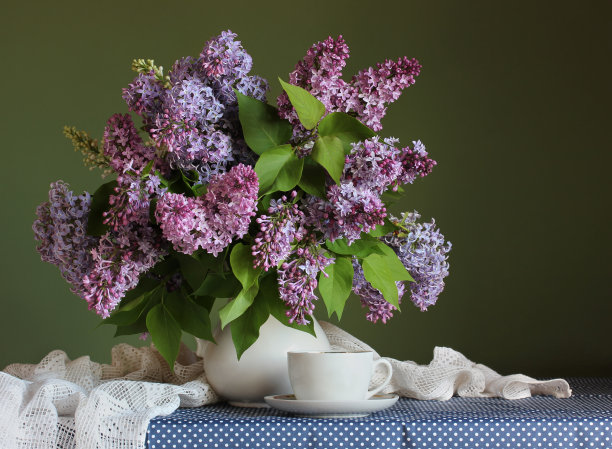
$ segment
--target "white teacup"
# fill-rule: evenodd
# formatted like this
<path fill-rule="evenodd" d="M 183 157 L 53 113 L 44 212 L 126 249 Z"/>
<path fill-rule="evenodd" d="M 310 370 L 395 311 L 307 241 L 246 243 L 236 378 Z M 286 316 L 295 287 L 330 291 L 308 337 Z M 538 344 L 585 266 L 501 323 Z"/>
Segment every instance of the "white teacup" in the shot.
<path fill-rule="evenodd" d="M 372 351 L 354 352 L 330 351 L 289 351 L 288 356 L 288 366 L 290 382 L 297 400 L 319 400 L 342 401 L 361 400 L 368 399 L 383 389 L 390 382 L 392 374 L 392 366 L 388 361 L 381 359 L 374 362 Z M 387 375 L 383 382 L 372 390 L 368 390 L 369 384 L 375 369 L 379 365 L 384 365 L 387 370 Z"/>

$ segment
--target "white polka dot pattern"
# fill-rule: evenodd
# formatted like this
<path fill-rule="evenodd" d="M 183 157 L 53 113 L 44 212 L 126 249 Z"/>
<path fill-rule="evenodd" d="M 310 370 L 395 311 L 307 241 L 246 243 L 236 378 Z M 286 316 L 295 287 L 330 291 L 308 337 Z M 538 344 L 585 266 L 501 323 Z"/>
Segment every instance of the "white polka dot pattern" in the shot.
<path fill-rule="evenodd" d="M 300 418 L 272 409 L 243 409 L 221 404 L 193 409 L 179 409 L 167 417 L 158 417 L 150 422 L 147 437 L 147 448 L 152 449 L 253 448 L 259 449 L 360 448 L 426 448 L 430 449 L 477 448 L 537 449 L 612 448 L 612 378 L 606 379 L 570 379 L 574 396 L 564 399 L 541 396 L 511 401 L 497 398 L 468 398 L 454 397 L 448 401 L 421 401 L 402 398 L 391 408 L 371 415 L 365 418 L 335 419 Z"/>

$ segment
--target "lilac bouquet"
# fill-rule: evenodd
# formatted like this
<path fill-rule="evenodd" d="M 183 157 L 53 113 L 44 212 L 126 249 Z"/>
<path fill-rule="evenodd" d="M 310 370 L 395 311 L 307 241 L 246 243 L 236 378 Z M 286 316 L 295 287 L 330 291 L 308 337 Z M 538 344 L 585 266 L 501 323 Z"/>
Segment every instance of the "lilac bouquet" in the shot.
<path fill-rule="evenodd" d="M 386 322 L 399 307 L 405 293 L 422 311 L 435 304 L 448 274 L 447 255 L 451 247 L 434 223 L 421 223 L 419 213 L 409 212 L 397 217 L 387 214 L 385 202 L 403 192 L 402 186 L 430 173 L 436 164 L 419 140 L 402 147 L 396 138 L 379 136 L 387 108 L 418 76 L 422 66 L 414 59 L 387 60 L 360 72 L 347 82 L 341 76 L 350 52 L 342 36 L 314 44 L 282 85 L 276 108 L 266 102 L 267 80 L 251 74 L 252 59 L 229 30 L 207 42 L 199 56 L 178 59 L 167 74 L 151 60 L 134 60 L 135 79 L 123 91 L 123 97 L 138 123 L 128 114 L 115 114 L 108 120 L 101 144 L 86 133 L 67 127 L 64 132 L 84 155 L 86 165 L 115 176 L 92 194 L 75 195 L 63 181 L 52 183 L 48 201 L 39 206 L 33 228 L 42 260 L 56 264 L 75 292 L 108 323 L 118 326 L 116 335 L 148 334 L 171 367 L 177 355 L 182 331 L 212 341 L 210 313 L 217 298 L 228 302 L 218 311 L 222 327 L 229 325 L 239 358 L 258 338 L 260 326 L 272 315 L 285 324 L 313 333 L 310 317 L 320 296 L 330 315 L 335 312 L 340 319 L 351 290 L 360 298 L 368 320 Z"/>

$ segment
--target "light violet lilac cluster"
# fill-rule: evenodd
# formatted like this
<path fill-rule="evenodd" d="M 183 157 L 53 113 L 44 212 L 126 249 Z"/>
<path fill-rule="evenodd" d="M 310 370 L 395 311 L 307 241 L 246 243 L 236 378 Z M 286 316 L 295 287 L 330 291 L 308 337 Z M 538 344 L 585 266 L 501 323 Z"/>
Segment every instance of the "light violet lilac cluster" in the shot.
<path fill-rule="evenodd" d="M 349 48 L 341 35 L 336 40 L 330 37 L 324 41 L 316 43 L 308 50 L 306 56 L 297 64 L 295 70 L 289 74 L 289 82 L 305 89 L 320 100 L 325 106 L 327 113 L 336 112 L 344 112 L 355 116 L 367 126 L 379 132 L 382 128 L 381 120 L 386 113 L 387 105 L 397 100 L 404 89 L 415 83 L 415 78 L 420 74 L 421 66 L 416 59 L 400 58 L 396 61 L 388 60 L 361 71 L 348 82 L 342 80 L 342 73 L 349 55 Z M 297 115 L 284 92 L 278 97 L 279 112 L 280 116 L 289 120 L 294 126 L 294 139 L 299 140 L 307 134 L 299 122 Z"/>
<path fill-rule="evenodd" d="M 213 175 L 226 172 L 233 162 L 253 163 L 254 159 L 243 139 L 238 119 L 238 108 L 234 88 L 244 94 L 263 101 L 268 88 L 267 81 L 260 77 L 248 75 L 252 66 L 252 59 L 230 30 L 207 42 L 198 58 L 184 57 L 175 62 L 167 78 L 161 81 L 154 71 L 139 74 L 123 93 L 123 97 L 132 111 L 140 114 L 156 145 L 169 151 L 168 162 L 174 167 L 186 172 L 195 171 L 199 177 L 200 183 L 207 183 Z"/>
<path fill-rule="evenodd" d="M 392 216 L 391 219 L 400 229 L 382 238 L 396 253 L 403 264 L 415 280 L 409 283 L 409 287 L 402 282 L 397 282 L 399 304 L 406 290 L 410 292 L 411 301 L 423 311 L 435 304 L 445 286 L 444 279 L 449 273 L 448 254 L 452 246 L 444 237 L 437 228 L 433 219 L 430 223 L 419 223 L 420 215 L 416 211 L 409 213 L 403 213 L 400 220 Z M 392 316 L 396 308 L 385 300 L 380 292 L 372 287 L 364 277 L 363 270 L 357 261 L 353 259 L 353 265 L 355 274 L 353 280 L 353 292 L 360 297 L 362 306 L 369 309 L 366 317 L 369 321 L 376 322 L 380 319 L 385 324 Z"/>
<path fill-rule="evenodd" d="M 83 296 L 83 278 L 91 269 L 93 262 L 91 251 L 97 244 L 97 238 L 87 235 L 86 231 L 91 202 L 90 194 L 85 192 L 77 197 L 62 180 L 51 184 L 49 194 L 49 201 L 45 202 L 38 206 L 36 213 L 38 218 L 33 225 L 34 236 L 39 243 L 37 248 L 42 260 L 58 266 L 63 277 L 71 286 L 71 291 L 79 296 Z"/>
<path fill-rule="evenodd" d="M 420 215 L 416 211 L 409 213 L 403 213 L 400 219 L 391 219 L 402 228 L 403 232 L 385 237 L 385 241 L 395 250 L 399 258 L 415 280 L 410 286 L 411 301 L 424 312 L 430 306 L 434 305 L 445 286 L 444 279 L 449 273 L 448 254 L 452 246 L 451 242 L 447 242 L 436 226 L 434 218 L 430 223 L 419 223 Z"/>
<path fill-rule="evenodd" d="M 40 205 L 37 210 L 38 217 L 33 226 L 35 237 L 39 242 L 38 250 L 43 260 L 58 266 L 63 276 L 71 285 L 71 291 L 87 300 L 90 308 L 103 317 L 107 317 L 127 291 L 135 287 L 141 274 L 153 267 L 166 252 L 157 232 L 151 227 L 131 224 L 114 231 L 110 231 L 98 238 L 86 234 L 87 222 L 90 210 L 90 196 L 87 192 L 77 197 L 62 180 L 52 184 L 49 194 L 49 201 Z"/>
<path fill-rule="evenodd" d="M 155 216 L 162 230 L 164 238 L 171 242 L 176 250 L 190 255 L 200 248 L 216 256 L 231 243 L 234 238 L 242 238 L 247 232 L 252 217 L 256 215 L 257 194 L 259 185 L 257 176 L 252 167 L 239 164 L 226 173 L 215 175 L 210 181 L 206 194 L 201 197 L 188 197 L 182 194 L 168 193 L 161 197 L 156 205 Z"/>

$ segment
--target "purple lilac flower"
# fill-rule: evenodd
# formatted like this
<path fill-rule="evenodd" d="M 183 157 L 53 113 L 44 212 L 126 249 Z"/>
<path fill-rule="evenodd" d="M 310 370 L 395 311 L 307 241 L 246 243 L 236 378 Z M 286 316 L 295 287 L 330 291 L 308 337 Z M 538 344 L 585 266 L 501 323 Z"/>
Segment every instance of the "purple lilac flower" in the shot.
<path fill-rule="evenodd" d="M 207 77 L 214 78 L 225 76 L 230 76 L 236 78 L 240 78 L 247 75 L 252 67 L 252 58 L 243 48 L 240 42 L 235 40 L 236 34 L 228 30 L 223 32 L 218 36 L 208 41 L 205 45 L 201 53 L 199 62 Z"/>
<path fill-rule="evenodd" d="M 289 308 L 287 314 L 290 323 L 308 324 L 307 316 L 312 314 L 314 310 L 314 302 L 318 298 L 314 292 L 318 284 L 317 279 L 318 273 L 334 262 L 334 258 L 326 258 L 323 254 L 321 249 L 313 237 L 306 247 L 298 247 L 281 266 L 278 270 L 278 280 L 280 297 Z"/>
<path fill-rule="evenodd" d="M 193 119 L 201 126 L 205 127 L 217 123 L 223 117 L 224 105 L 216 98 L 212 89 L 206 82 L 192 75 L 188 75 L 185 79 L 173 86 L 167 98 L 166 106 L 168 109 L 172 105 L 172 110 L 176 112 L 179 117 L 188 120 Z"/>
<path fill-rule="evenodd" d="M 372 287 L 370 283 L 366 280 L 361 266 L 354 258 L 353 263 L 354 272 L 353 285 L 353 292 L 360 297 L 362 307 L 368 307 L 369 311 L 366 315 L 366 319 L 374 323 L 380 319 L 384 323 L 393 316 L 393 312 L 397 308 L 386 301 L 380 291 Z M 400 303 L 405 291 L 404 283 L 399 280 L 396 284 L 398 291 L 398 302 Z"/>
<path fill-rule="evenodd" d="M 376 192 L 364 187 L 357 187 L 351 182 L 344 181 L 339 185 L 334 184 L 327 188 L 327 200 L 309 196 L 305 200 L 307 212 L 306 224 L 313 226 L 324 234 L 325 238 L 333 241 L 339 238 L 346 238 L 350 244 L 360 238 L 361 232 L 368 232 L 384 222 L 386 215 L 386 208 Z"/>
<path fill-rule="evenodd" d="M 142 116 L 146 125 L 152 123 L 157 114 L 162 111 L 163 99 L 165 92 L 164 86 L 156 78 L 152 72 L 147 74 L 138 74 L 133 81 L 128 87 L 123 89 L 123 98 L 126 102 L 130 110 Z"/>
<path fill-rule="evenodd" d="M 302 61 L 298 62 L 294 71 L 289 74 L 289 83 L 306 89 L 323 103 L 327 112 L 337 111 L 347 86 L 346 82 L 341 79 L 342 71 L 346 64 L 345 60 L 349 57 L 349 49 L 341 34 L 336 41 L 329 36 L 325 41 L 313 44 Z M 305 131 L 301 126 L 297 114 L 289 101 L 287 94 L 284 92 L 278 97 L 279 115 L 288 120 L 294 125 L 294 137 L 298 137 Z"/>
<path fill-rule="evenodd" d="M 414 304 L 424 311 L 430 306 L 435 304 L 445 285 L 444 278 L 449 274 L 448 253 L 451 248 L 451 242 L 446 242 L 444 237 L 435 225 L 435 220 L 432 219 L 431 223 L 417 223 L 421 215 L 416 212 L 402 214 L 401 220 L 392 219 L 405 231 L 385 237 L 386 242 L 393 247 L 401 261 L 414 278 L 415 282 L 410 284 L 411 298 Z"/>
<path fill-rule="evenodd" d="M 362 142 L 354 143 L 350 153 L 346 158 L 343 176 L 344 180 L 352 182 L 356 186 L 366 188 L 377 192 L 380 196 L 390 185 L 396 185 L 399 179 L 403 174 L 403 167 L 400 158 L 401 151 L 395 147 L 399 140 L 392 138 L 387 138 L 382 141 L 377 136 Z"/>
<path fill-rule="evenodd" d="M 386 138 L 382 140 L 377 136 L 361 142 L 354 143 L 350 153 L 346 156 L 344 169 L 339 185 L 332 184 L 327 187 L 327 198 L 323 199 L 307 196 L 305 202 L 308 214 L 306 223 L 313 226 L 332 241 L 338 238 L 346 238 L 350 244 L 355 240 L 359 239 L 362 232 L 368 232 L 384 222 L 386 215 L 386 208 L 379 196 L 390 188 L 396 190 L 400 183 L 412 183 L 417 176 L 422 177 L 430 173 L 436 162 L 427 156 L 424 147 L 420 141 L 414 143 L 414 150 L 408 147 L 401 149 L 397 148 L 398 140 L 394 138 Z"/>
<path fill-rule="evenodd" d="M 161 244 L 161 240 L 157 230 L 149 226 L 141 226 L 133 224 L 113 232 L 108 232 L 100 238 L 98 246 L 91 251 L 93 259 L 93 265 L 91 269 L 83 279 L 84 297 L 92 309 L 103 318 L 109 317 L 110 313 L 119 303 L 127 291 L 135 287 L 138 283 L 140 275 L 144 273 L 157 264 L 166 253 Z"/>
<path fill-rule="evenodd" d="M 158 200 L 155 215 L 165 238 L 171 242 L 176 250 L 190 255 L 200 247 L 216 256 L 236 237 L 241 238 L 247 232 L 251 218 L 255 215 L 259 183 L 256 174 L 251 167 L 240 164 L 223 174 L 214 176 L 210 181 L 207 192 L 203 197 L 193 198 L 179 194 L 167 193 Z"/>
<path fill-rule="evenodd" d="M 262 215 L 255 220 L 260 226 L 260 230 L 255 239 L 255 243 L 252 247 L 252 254 L 254 257 L 254 268 L 262 267 L 266 272 L 271 268 L 277 267 L 279 263 L 287 258 L 291 251 L 291 246 L 294 241 L 304 238 L 305 230 L 303 226 L 304 214 L 297 205 L 288 200 L 286 196 L 282 196 L 280 200 L 272 200 L 268 212 L 269 215 Z M 297 191 L 291 192 L 291 200 L 296 197 Z"/>
<path fill-rule="evenodd" d="M 110 160 L 110 165 L 117 173 L 121 174 L 128 171 L 132 171 L 139 174 L 148 163 L 155 158 L 155 147 L 145 145 L 138 133 L 129 114 L 114 114 L 108 121 L 104 133 L 104 153 Z"/>
<path fill-rule="evenodd" d="M 42 260 L 54 264 L 59 268 L 62 275 L 71 286 L 71 291 L 79 296 L 83 296 L 83 278 L 91 268 L 94 262 L 89 251 L 97 245 L 98 238 L 86 235 L 86 230 L 91 201 L 89 193 L 85 192 L 77 197 L 62 180 L 51 184 L 49 195 L 49 201 L 41 204 L 37 209 L 37 219 L 33 225 L 34 236 L 39 243 L 37 248 Z"/>
<path fill-rule="evenodd" d="M 357 112 L 357 118 L 376 132 L 382 129 L 381 120 L 386 112 L 386 104 L 390 104 L 398 99 L 403 89 L 415 84 L 415 77 L 419 75 L 422 67 L 415 58 L 400 57 L 397 61 L 387 60 L 377 64 L 375 69 L 371 67 L 361 71 L 351 80 L 345 101 L 345 112 Z"/>
<path fill-rule="evenodd" d="M 195 171 L 198 175 L 200 183 L 208 183 L 213 176 L 226 172 L 230 166 L 237 163 L 254 164 L 255 156 L 248 148 L 243 139 L 239 122 L 237 100 L 234 90 L 264 101 L 268 86 L 263 78 L 247 75 L 252 66 L 251 58 L 231 31 L 227 31 L 207 42 L 198 58 L 186 57 L 176 61 L 169 73 L 170 87 L 160 95 L 161 106 L 151 120 L 150 133 L 157 145 L 170 151 L 167 158 L 172 167 L 188 172 Z"/>
<path fill-rule="evenodd" d="M 416 59 L 400 58 L 396 61 L 388 60 L 360 72 L 347 83 L 340 78 L 350 52 L 343 38 L 340 36 L 335 40 L 329 36 L 325 41 L 313 44 L 304 58 L 289 75 L 289 82 L 308 90 L 324 104 L 327 112 L 344 112 L 354 115 L 363 123 L 376 131 L 382 129 L 381 120 L 386 112 L 386 105 L 398 99 L 403 89 L 413 84 L 421 69 L 421 65 Z M 294 126 L 294 140 L 299 141 L 306 133 L 299 123 L 297 115 L 289 102 L 286 94 L 282 93 L 278 98 L 279 114 L 282 118 L 288 119 Z"/>
<path fill-rule="evenodd" d="M 103 223 L 108 225 L 115 231 L 131 223 L 136 223 L 144 226 L 148 224 L 149 220 L 149 212 L 151 200 L 160 196 L 166 191 L 161 186 L 161 180 L 155 175 L 150 175 L 144 180 L 139 177 L 128 174 L 123 174 L 118 176 L 117 180 L 118 184 L 115 188 L 115 193 L 109 196 L 109 209 L 103 213 Z"/>
<path fill-rule="evenodd" d="M 407 147 L 402 150 L 403 154 L 401 160 L 403 167 L 403 173 L 399 180 L 403 184 L 411 183 L 418 177 L 423 177 L 429 174 L 437 164 L 437 162 L 429 157 L 424 145 L 420 140 L 416 141 L 413 141 L 413 148 L 411 149 Z"/>

